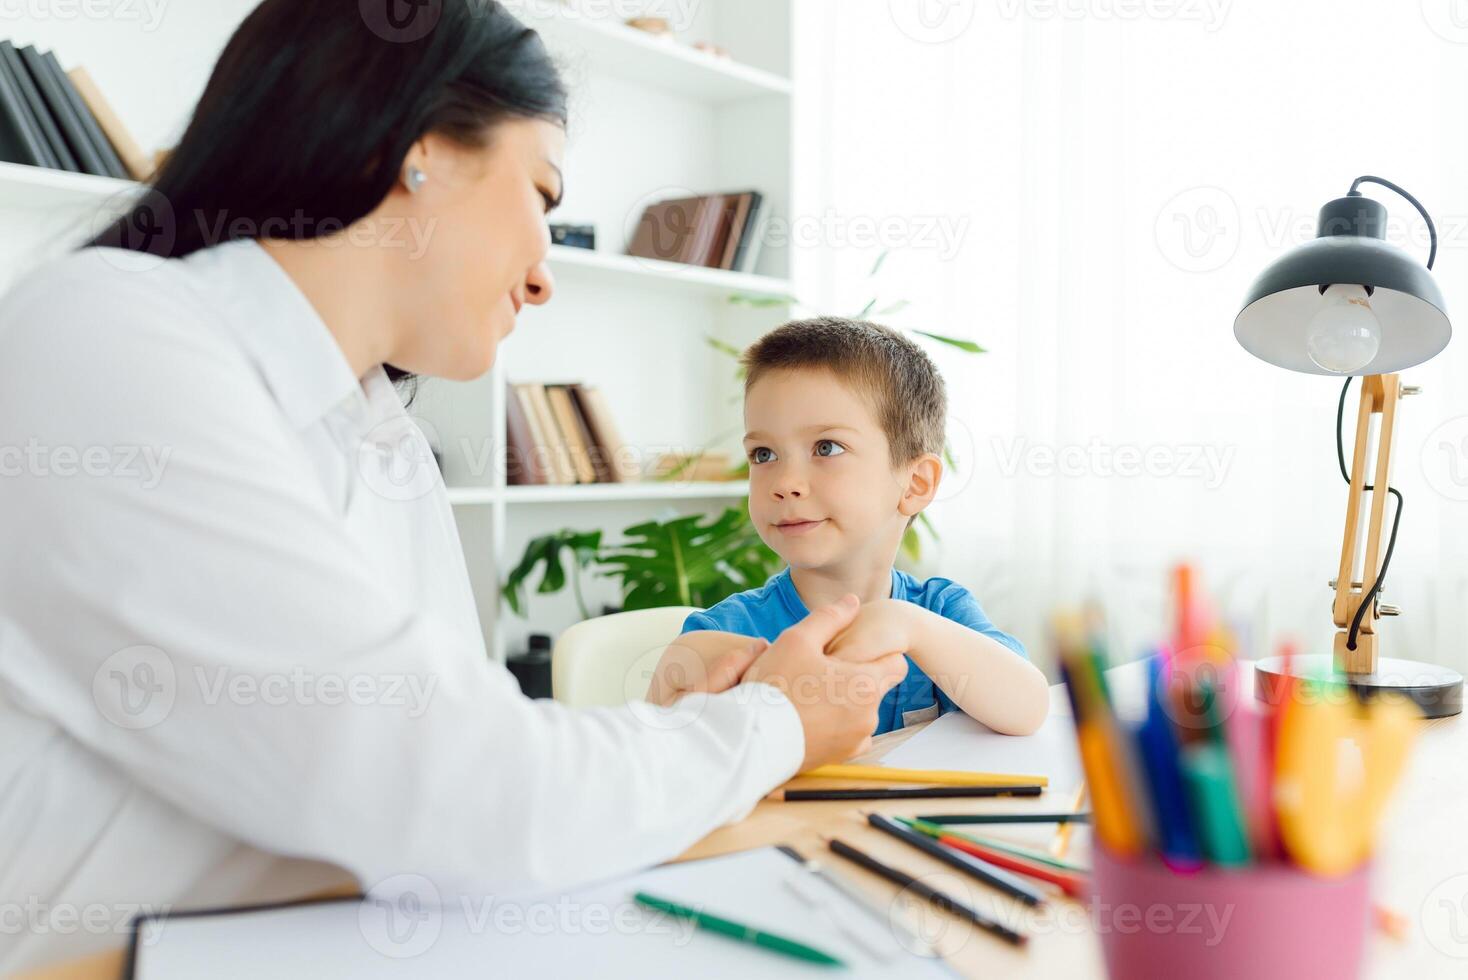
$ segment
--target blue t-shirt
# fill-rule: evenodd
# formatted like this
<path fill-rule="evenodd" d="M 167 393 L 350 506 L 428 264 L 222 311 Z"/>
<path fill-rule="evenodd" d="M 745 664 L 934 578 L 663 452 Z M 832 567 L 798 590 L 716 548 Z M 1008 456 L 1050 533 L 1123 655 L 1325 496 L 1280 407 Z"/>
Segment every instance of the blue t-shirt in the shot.
<path fill-rule="evenodd" d="M 774 641 L 783 630 L 805 618 L 809 613 L 791 580 L 788 567 L 770 579 L 764 586 L 728 597 L 706 610 L 688 615 L 681 631 L 718 630 Z M 935 577 L 923 581 L 893 568 L 890 598 L 911 602 L 955 622 L 961 623 L 999 642 L 1021 656 L 1027 656 L 1022 643 L 993 625 L 968 590 L 948 579 Z M 908 657 L 908 670 L 906 678 L 886 693 L 880 705 L 876 735 L 932 718 L 957 708 L 954 702 Z"/>

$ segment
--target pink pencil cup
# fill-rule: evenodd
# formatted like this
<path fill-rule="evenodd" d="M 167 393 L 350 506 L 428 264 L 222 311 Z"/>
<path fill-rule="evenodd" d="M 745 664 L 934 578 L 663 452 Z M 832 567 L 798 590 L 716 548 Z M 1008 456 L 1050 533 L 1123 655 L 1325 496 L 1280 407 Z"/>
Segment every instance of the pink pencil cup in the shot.
<path fill-rule="evenodd" d="M 1368 865 L 1340 878 L 1318 878 L 1289 865 L 1275 863 L 1233 870 L 1210 867 L 1191 873 L 1176 873 L 1151 856 L 1126 863 L 1097 846 L 1093 853 L 1092 921 L 1100 935 L 1108 975 L 1114 980 L 1185 977 L 1189 980 L 1296 980 L 1313 976 L 1341 980 L 1359 976 L 1369 916 Z"/>

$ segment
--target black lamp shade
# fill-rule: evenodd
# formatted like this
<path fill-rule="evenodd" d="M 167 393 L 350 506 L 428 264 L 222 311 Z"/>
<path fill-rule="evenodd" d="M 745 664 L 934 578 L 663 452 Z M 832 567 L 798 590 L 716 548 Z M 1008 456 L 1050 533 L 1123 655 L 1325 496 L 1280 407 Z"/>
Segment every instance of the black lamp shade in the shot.
<path fill-rule="evenodd" d="M 1452 332 L 1441 293 L 1430 271 L 1413 257 L 1380 237 L 1385 225 L 1385 209 L 1367 198 L 1353 197 L 1330 202 L 1320 211 L 1320 237 L 1297 247 L 1266 268 L 1252 284 L 1234 326 L 1235 338 L 1249 353 L 1277 366 L 1305 373 L 1340 376 L 1317 365 L 1308 354 L 1309 320 L 1321 308 L 1323 287 L 1337 284 L 1366 286 L 1381 332 L 1379 350 L 1367 365 L 1349 374 L 1370 375 L 1395 372 L 1430 359 L 1446 347 Z"/>

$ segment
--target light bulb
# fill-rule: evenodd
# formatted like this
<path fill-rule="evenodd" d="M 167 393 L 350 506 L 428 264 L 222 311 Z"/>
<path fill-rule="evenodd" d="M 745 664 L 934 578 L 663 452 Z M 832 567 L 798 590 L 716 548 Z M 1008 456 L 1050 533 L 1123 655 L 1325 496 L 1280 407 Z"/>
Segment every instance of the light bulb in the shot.
<path fill-rule="evenodd" d="M 1322 298 L 1320 307 L 1307 324 L 1307 351 L 1311 360 L 1322 369 L 1338 374 L 1350 374 L 1363 368 L 1374 360 L 1379 350 L 1381 334 L 1379 321 L 1372 310 L 1365 287 L 1358 285 L 1335 284 L 1328 286 Z"/>

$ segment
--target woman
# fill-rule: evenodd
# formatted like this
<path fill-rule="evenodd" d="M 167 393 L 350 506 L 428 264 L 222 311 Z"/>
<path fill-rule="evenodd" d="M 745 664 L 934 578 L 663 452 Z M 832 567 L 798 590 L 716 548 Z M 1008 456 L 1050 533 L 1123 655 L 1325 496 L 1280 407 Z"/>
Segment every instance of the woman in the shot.
<path fill-rule="evenodd" d="M 899 654 L 862 667 L 825 658 L 824 644 L 853 617 L 852 603 L 824 608 L 769 647 L 723 658 L 700 693 L 657 715 L 642 706 L 579 712 L 521 697 L 510 674 L 486 657 L 449 504 L 436 474 L 429 494 L 394 493 L 393 472 L 425 448 L 390 380 L 414 375 L 466 379 L 485 373 L 522 306 L 552 299 L 545 214 L 560 198 L 565 94 L 538 38 L 491 2 L 461 0 L 411 7 L 428 25 L 374 19 L 341 0 L 265 0 L 228 43 L 184 136 L 142 202 L 93 244 L 30 277 L 0 303 L 0 446 L 24 448 L 22 465 L 0 482 L 0 537 L 10 558 L 0 573 L 0 893 L 45 908 L 107 908 L 120 931 L 139 905 L 178 907 L 298 894 L 345 870 L 365 888 L 404 873 L 427 876 L 445 902 L 462 893 L 565 888 L 669 859 L 718 824 L 737 818 L 797 768 L 848 756 L 874 727 L 877 701 L 903 673 Z M 59 931 L 34 922 L 6 933 L 0 971 L 123 942 L 107 930 Z"/>

